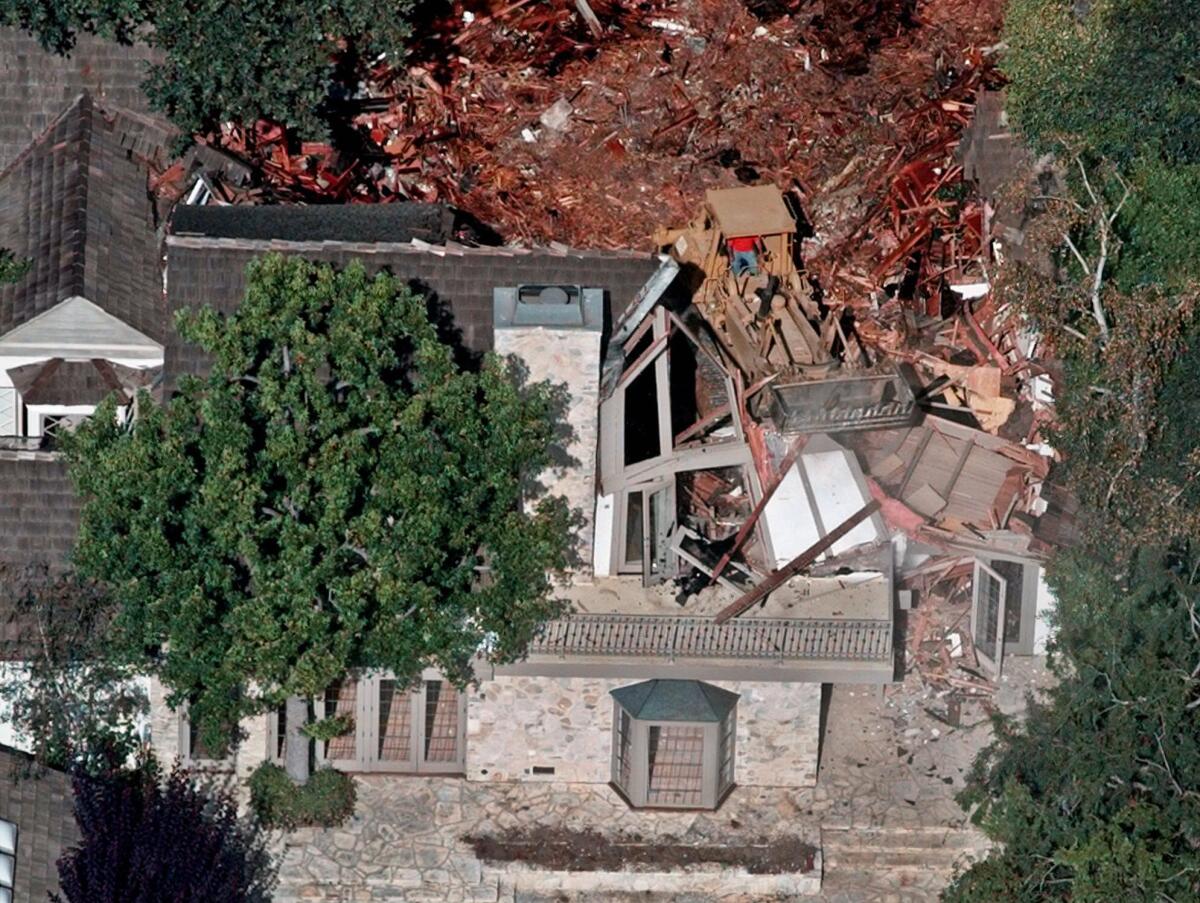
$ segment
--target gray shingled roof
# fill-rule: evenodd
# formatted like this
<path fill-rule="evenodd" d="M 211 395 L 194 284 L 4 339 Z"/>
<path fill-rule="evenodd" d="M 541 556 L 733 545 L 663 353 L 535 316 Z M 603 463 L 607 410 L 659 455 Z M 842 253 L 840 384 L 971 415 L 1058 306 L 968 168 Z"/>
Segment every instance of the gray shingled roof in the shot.
<path fill-rule="evenodd" d="M 48 900 L 48 894 L 59 890 L 57 860 L 80 839 L 73 811 L 73 794 L 69 777 L 60 771 L 45 770 L 37 777 L 16 777 L 29 771 L 30 759 L 25 753 L 0 745 L 0 817 L 18 825 L 16 864 L 14 879 L 14 900 L 35 903 Z"/>
<path fill-rule="evenodd" d="M 739 694 L 696 680 L 655 679 L 611 690 L 611 695 L 632 717 L 649 721 L 680 721 L 709 723 L 720 722 L 737 705 Z"/>
<path fill-rule="evenodd" d="M 112 392 L 119 392 L 122 402 L 129 401 L 135 388 L 147 385 L 157 371 L 132 369 L 103 359 L 83 361 L 65 361 L 59 357 L 14 368 L 7 372 L 26 405 L 63 405 L 98 404 Z"/>
<path fill-rule="evenodd" d="M 443 205 L 414 202 L 397 202 L 383 205 L 350 204 L 233 206 L 209 205 L 178 207 L 172 217 L 171 232 L 177 235 L 198 235 L 227 238 L 293 241 L 343 241 L 401 243 L 416 239 L 435 244 L 441 244 L 456 237 L 458 218 L 454 210 Z"/>
<path fill-rule="evenodd" d="M 166 329 L 159 246 L 146 169 L 127 145 L 145 142 L 144 122 L 135 122 L 132 136 L 126 130 L 131 118 L 101 109 L 85 94 L 77 98 L 37 141 L 0 174 L 0 245 L 33 262 L 29 272 L 15 283 L 0 287 L 0 336 L 71 297 L 80 295 L 146 335 L 162 342 Z"/>
<path fill-rule="evenodd" d="M 605 290 L 610 319 L 620 315 L 657 268 L 657 260 L 649 253 L 465 247 L 452 244 L 432 248 L 418 244 L 333 241 L 296 242 L 172 234 L 168 239 L 168 272 L 171 311 L 208 305 L 226 314 L 237 309 L 244 295 L 246 265 L 255 258 L 271 251 L 342 265 L 358 259 L 371 271 L 386 269 L 434 297 L 436 303 L 448 312 L 465 348 L 475 351 L 490 350 L 493 340 L 493 288 L 523 284 L 573 284 Z M 168 387 L 181 375 L 203 373 L 207 366 L 202 351 L 181 341 L 173 330 L 166 343 L 165 370 Z M 363 207 L 384 217 L 385 207 Z"/>
<path fill-rule="evenodd" d="M 16 28 L 0 27 L 0 169 L 7 167 L 30 143 L 40 136 L 73 100 L 86 91 L 99 100 L 138 114 L 150 114 L 148 102 L 141 88 L 148 64 L 155 56 L 145 45 L 123 46 L 90 35 L 79 35 L 76 47 L 66 57 L 43 50 L 36 38 Z M 165 127 L 165 119 L 153 116 L 159 127 Z"/>
<path fill-rule="evenodd" d="M 64 563 L 72 548 L 78 524 L 80 503 L 63 461 L 45 452 L 0 451 L 0 560 L 20 564 L 43 562 L 55 565 Z"/>

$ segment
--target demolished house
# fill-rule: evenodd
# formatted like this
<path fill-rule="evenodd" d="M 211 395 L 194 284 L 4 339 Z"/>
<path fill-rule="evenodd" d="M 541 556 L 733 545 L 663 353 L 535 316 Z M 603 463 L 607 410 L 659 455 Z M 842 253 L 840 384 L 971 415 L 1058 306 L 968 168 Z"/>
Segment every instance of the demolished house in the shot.
<path fill-rule="evenodd" d="M 930 660 L 931 673 L 985 692 L 1008 656 L 1035 653 L 1045 641 L 1042 616 L 1052 602 L 1040 573 L 1043 556 L 1063 537 L 1043 529 L 1043 515 L 1058 503 L 1048 482 L 1049 460 L 1034 449 L 981 427 L 966 400 L 990 396 L 988 365 L 915 365 L 862 343 L 848 318 L 835 319 L 805 296 L 805 279 L 792 253 L 782 194 L 770 186 L 712 195 L 698 224 L 672 235 L 660 255 L 520 249 L 465 244 L 451 221 L 429 230 L 428 210 L 358 206 L 309 224 L 303 240 L 293 234 L 299 208 L 181 207 L 167 241 L 171 309 L 208 303 L 229 312 L 241 301 L 246 262 L 267 250 L 388 269 L 422 289 L 446 309 L 466 347 L 519 355 L 532 377 L 566 384 L 573 440 L 562 452 L 571 463 L 542 477 L 584 515 L 577 536 L 581 562 L 564 593 L 572 613 L 547 624 L 521 662 L 500 666 L 478 661 L 479 684 L 460 693 L 433 671 L 406 690 L 389 674 L 349 675 L 315 703 L 319 713 L 352 715 L 356 729 L 318 745 L 319 760 L 358 773 L 463 774 L 469 781 L 608 783 L 633 807 L 714 808 L 737 787 L 808 787 L 816 783 L 822 683 L 888 684 L 904 666 L 903 628 L 941 596 L 970 595 L 950 665 Z M 227 760 L 210 762 L 182 712 L 171 712 L 156 687 L 154 741 L 161 754 L 246 774 L 263 759 L 283 760 L 282 720 L 271 714 L 242 725 L 248 738 Z M 165 351 L 167 382 L 206 366 L 195 350 L 172 335 Z M 734 273 L 730 237 L 752 236 L 757 272 Z M 948 641 L 926 615 L 923 640 Z M 393 240 L 379 240 L 383 221 L 391 222 Z M 959 407 L 943 400 L 962 392 Z"/>
<path fill-rule="evenodd" d="M 319 744 L 321 760 L 356 772 L 453 773 L 478 781 L 611 782 L 632 805 L 713 808 L 737 786 L 802 787 L 815 784 L 823 682 L 886 684 L 895 678 L 908 607 L 921 618 L 930 598 L 968 607 L 954 647 L 949 626 L 925 623 L 919 632 L 956 651 L 948 664 L 933 654 L 945 676 L 985 688 L 1008 655 L 1034 652 L 1043 641 L 1038 618 L 1049 604 L 1039 563 L 1069 528 L 1070 508 L 1054 495 L 1025 395 L 1019 412 L 1010 386 L 1027 340 L 994 334 L 986 304 L 964 306 L 951 318 L 914 320 L 926 343 L 897 348 L 866 339 L 852 316 L 825 307 L 802 265 L 793 204 L 772 185 L 710 192 L 693 223 L 660 235 L 659 254 L 488 246 L 482 233 L 447 208 L 416 204 L 314 208 L 181 204 L 166 239 L 166 281 L 156 273 L 160 253 L 145 163 L 138 162 L 122 117 L 82 96 L 4 175 L 23 185 L 5 203 L 32 204 L 40 165 L 82 179 L 81 148 L 128 175 L 144 227 L 118 251 L 139 256 L 121 267 L 121 279 L 148 272 L 139 294 L 104 268 L 116 258 L 78 249 L 83 268 L 38 269 L 3 292 L 20 316 L 6 339 L 21 351 L 4 369 L 15 402 L 8 457 L 6 557 L 65 556 L 77 511 L 38 405 L 58 403 L 85 417 L 103 394 L 145 386 L 161 366 L 164 391 L 182 374 L 202 372 L 206 362 L 168 326 L 169 312 L 206 303 L 230 313 L 243 297 L 246 263 L 268 250 L 391 271 L 424 292 L 447 316 L 447 331 L 469 351 L 497 350 L 523 357 L 532 377 L 564 382 L 571 395 L 572 465 L 546 477 L 584 516 L 577 543 L 583 563 L 565 592 L 573 614 L 548 624 L 523 661 L 502 667 L 479 662 L 480 685 L 459 693 L 433 671 L 409 689 L 387 674 L 349 675 L 316 703 L 320 710 L 355 715 L 356 732 Z M 161 755 L 246 774 L 265 758 L 282 758 L 282 729 L 273 715 L 244 726 L 248 737 L 229 760 L 209 761 L 184 713 L 171 711 L 155 686 L 153 739 Z M 36 240 L 20 231 L 31 219 L 15 208 L 6 240 L 23 253 Z M 111 234 L 102 219 L 71 239 L 89 244 Z M 54 536 L 38 534 L 42 510 L 53 514 Z M 103 217 L 106 207 L 90 202 L 88 216 Z"/>

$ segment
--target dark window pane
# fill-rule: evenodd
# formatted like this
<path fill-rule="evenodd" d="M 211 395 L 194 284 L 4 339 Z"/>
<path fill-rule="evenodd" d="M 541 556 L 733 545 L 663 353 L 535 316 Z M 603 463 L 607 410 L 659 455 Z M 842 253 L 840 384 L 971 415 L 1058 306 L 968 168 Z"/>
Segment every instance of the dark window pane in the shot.
<path fill-rule="evenodd" d="M 278 759 L 284 759 L 286 754 L 286 734 L 287 730 L 286 711 L 286 702 L 277 706 L 275 722 L 276 726 L 274 742 L 275 756 Z"/>
<path fill-rule="evenodd" d="M 410 760 L 412 755 L 411 740 L 411 693 L 398 686 L 396 680 L 380 680 L 378 760 L 393 762 Z"/>
<path fill-rule="evenodd" d="M 424 761 L 452 763 L 458 760 L 458 742 L 459 726 L 458 719 L 459 701 L 457 691 L 440 680 L 425 681 L 425 712 Z"/>
<path fill-rule="evenodd" d="M 979 618 L 975 628 L 974 644 L 989 656 L 993 655 L 998 631 L 1000 597 L 1000 583 L 990 574 L 984 571 L 979 572 L 980 588 Z"/>
<path fill-rule="evenodd" d="M 344 715 L 351 719 L 355 719 L 357 698 L 357 681 L 347 679 L 337 682 L 328 688 L 325 695 L 324 717 Z M 345 760 L 357 758 L 356 731 L 352 729 L 346 733 L 325 742 L 325 758 L 331 760 Z"/>
<path fill-rule="evenodd" d="M 201 731 L 198 724 L 189 720 L 188 725 L 188 754 L 191 759 L 198 760 L 217 761 L 225 758 L 229 751 L 227 742 L 221 749 L 214 749 L 204 742 Z M 231 726 L 225 732 L 227 737 L 234 737 L 235 729 Z"/>
<path fill-rule="evenodd" d="M 631 757 L 632 731 L 631 719 L 627 712 L 620 710 L 618 721 L 618 728 L 616 740 L 617 760 L 617 773 L 616 778 L 618 785 L 627 792 L 630 786 L 632 762 Z"/>
<path fill-rule="evenodd" d="M 643 492 L 629 492 L 626 508 L 626 528 L 625 559 L 628 564 L 641 564 L 643 557 L 644 524 L 643 517 L 643 509 L 644 499 Z"/>
<path fill-rule="evenodd" d="M 624 431 L 625 435 L 624 464 L 628 466 L 656 457 L 662 453 L 660 447 L 656 368 L 652 362 L 629 385 L 625 393 L 624 412 Z"/>

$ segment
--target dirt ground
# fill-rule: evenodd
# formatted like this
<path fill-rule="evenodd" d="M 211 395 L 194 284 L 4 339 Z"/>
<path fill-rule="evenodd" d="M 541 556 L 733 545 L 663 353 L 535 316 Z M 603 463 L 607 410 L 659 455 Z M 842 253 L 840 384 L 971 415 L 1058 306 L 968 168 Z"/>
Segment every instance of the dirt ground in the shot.
<path fill-rule="evenodd" d="M 540 868 L 579 871 L 621 871 L 632 865 L 653 869 L 673 869 L 699 863 L 718 864 L 732 868 L 743 867 L 751 874 L 781 874 L 810 872 L 814 866 L 815 847 L 799 838 L 780 838 L 751 845 L 704 845 L 655 842 L 616 842 L 594 830 L 553 829 L 543 826 L 522 832 L 513 832 L 501 838 L 487 836 L 465 837 L 481 860 L 489 862 L 521 861 Z"/>
<path fill-rule="evenodd" d="M 825 726 L 816 798 L 825 864 L 822 898 L 829 903 L 872 903 L 892 900 L 913 903 L 935 900 L 956 870 L 984 852 L 988 844 L 954 800 L 976 755 L 992 738 L 988 714 L 979 702 L 963 702 L 956 727 L 944 723 L 948 693 L 924 686 L 917 675 L 911 673 L 905 681 L 883 689 L 836 685 L 828 691 Z M 1050 686 L 1052 680 L 1043 657 L 1013 657 L 1005 661 L 1005 672 L 993 698 L 997 710 L 1017 715 L 1025 709 L 1026 693 Z"/>

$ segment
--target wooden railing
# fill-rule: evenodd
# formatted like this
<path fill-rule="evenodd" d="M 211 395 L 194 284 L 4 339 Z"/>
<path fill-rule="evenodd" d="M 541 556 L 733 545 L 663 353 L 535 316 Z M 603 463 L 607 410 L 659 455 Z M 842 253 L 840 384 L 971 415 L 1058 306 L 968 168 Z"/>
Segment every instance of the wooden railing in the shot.
<path fill-rule="evenodd" d="M 763 660 L 813 660 L 875 661 L 891 659 L 892 651 L 892 622 L 885 620 L 736 619 L 720 625 L 711 618 L 663 615 L 577 614 L 549 622 L 528 649 L 531 655 L 572 656 L 622 656 L 675 658 L 729 658 Z"/>

